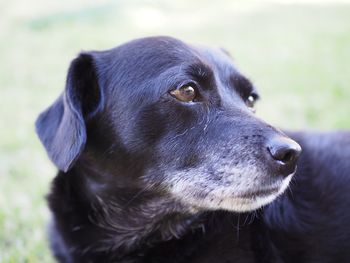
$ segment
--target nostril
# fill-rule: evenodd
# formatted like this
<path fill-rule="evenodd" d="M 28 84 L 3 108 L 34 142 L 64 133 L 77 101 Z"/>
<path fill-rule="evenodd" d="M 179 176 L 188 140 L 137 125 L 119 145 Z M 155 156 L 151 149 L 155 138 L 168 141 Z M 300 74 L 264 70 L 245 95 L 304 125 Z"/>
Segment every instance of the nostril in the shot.
<path fill-rule="evenodd" d="M 297 155 L 296 151 L 292 150 L 293 149 L 288 149 L 280 148 L 276 150 L 269 148 L 269 150 L 271 154 L 274 159 L 281 162 L 285 164 L 290 162 L 294 160 L 295 159 Z"/>
<path fill-rule="evenodd" d="M 288 164 L 295 163 L 299 156 L 301 152 L 301 147 L 297 143 L 290 139 L 282 137 L 282 138 L 275 139 L 271 141 L 269 147 L 268 145 L 268 150 L 273 158 L 273 159 L 282 163 L 283 164 Z"/>
<path fill-rule="evenodd" d="M 289 152 L 288 150 L 282 158 L 281 161 L 285 163 L 286 163 L 293 160 L 295 155 L 295 154 L 291 149 Z"/>

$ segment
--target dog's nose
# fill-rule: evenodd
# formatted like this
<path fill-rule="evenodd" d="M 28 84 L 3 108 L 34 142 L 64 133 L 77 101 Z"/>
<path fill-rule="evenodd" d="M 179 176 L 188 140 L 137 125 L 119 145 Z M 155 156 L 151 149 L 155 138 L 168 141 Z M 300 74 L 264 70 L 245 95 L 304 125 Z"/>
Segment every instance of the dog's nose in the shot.
<path fill-rule="evenodd" d="M 275 137 L 269 141 L 267 148 L 269 153 L 273 159 L 274 164 L 277 168 L 280 174 L 284 176 L 287 176 L 295 171 L 297 162 L 302 150 L 299 144 L 292 140 L 288 138 L 284 137 Z"/>

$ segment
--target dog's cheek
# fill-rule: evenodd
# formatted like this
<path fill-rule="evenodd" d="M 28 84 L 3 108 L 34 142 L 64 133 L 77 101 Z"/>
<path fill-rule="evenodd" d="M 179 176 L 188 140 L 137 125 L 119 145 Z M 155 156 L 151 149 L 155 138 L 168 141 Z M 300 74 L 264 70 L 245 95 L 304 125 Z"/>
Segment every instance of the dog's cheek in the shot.
<path fill-rule="evenodd" d="M 153 107 L 149 107 L 140 113 L 138 117 L 135 129 L 134 136 L 137 141 L 142 145 L 152 146 L 156 144 L 165 133 L 165 129 L 167 125 L 166 121 L 166 117 L 161 114 Z"/>
<path fill-rule="evenodd" d="M 133 135 L 136 140 L 149 146 L 153 146 L 158 143 L 163 143 L 159 141 L 164 137 L 168 137 L 170 139 L 178 134 L 180 134 L 195 122 L 195 113 L 190 109 L 185 108 L 187 107 L 182 107 L 176 103 L 162 101 L 162 102 L 157 103 L 149 105 L 140 110 L 138 115 L 136 119 Z"/>

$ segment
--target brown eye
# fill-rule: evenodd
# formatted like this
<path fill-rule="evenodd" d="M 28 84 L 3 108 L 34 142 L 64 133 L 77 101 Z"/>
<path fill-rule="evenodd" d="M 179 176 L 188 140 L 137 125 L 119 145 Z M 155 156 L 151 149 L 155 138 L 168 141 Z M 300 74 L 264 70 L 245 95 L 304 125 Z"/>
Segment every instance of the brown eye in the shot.
<path fill-rule="evenodd" d="M 177 99 L 183 102 L 191 102 L 196 99 L 197 95 L 196 89 L 192 86 L 190 85 L 186 85 L 184 86 L 183 86 L 178 89 L 170 91 L 170 94 Z"/>

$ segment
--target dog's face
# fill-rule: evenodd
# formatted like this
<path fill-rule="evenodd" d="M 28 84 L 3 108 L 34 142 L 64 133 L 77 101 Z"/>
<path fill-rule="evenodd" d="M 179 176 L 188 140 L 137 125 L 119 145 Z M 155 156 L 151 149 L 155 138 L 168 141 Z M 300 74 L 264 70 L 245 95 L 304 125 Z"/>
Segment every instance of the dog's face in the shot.
<path fill-rule="evenodd" d="M 72 62 L 68 76 L 65 93 L 45 112 L 38 118 L 37 131 L 51 158 L 61 170 L 67 171 L 84 160 L 102 171 L 106 179 L 95 180 L 93 189 L 111 188 L 114 181 L 128 189 L 139 189 L 176 200 L 182 204 L 196 210 L 215 209 L 224 209 L 232 211 L 246 211 L 255 209 L 270 202 L 286 189 L 296 167 L 296 162 L 301 147 L 276 129 L 259 120 L 254 114 L 254 103 L 258 96 L 254 86 L 235 67 L 229 55 L 221 50 L 188 45 L 172 38 L 159 37 L 136 40 L 109 51 L 85 53 Z"/>

